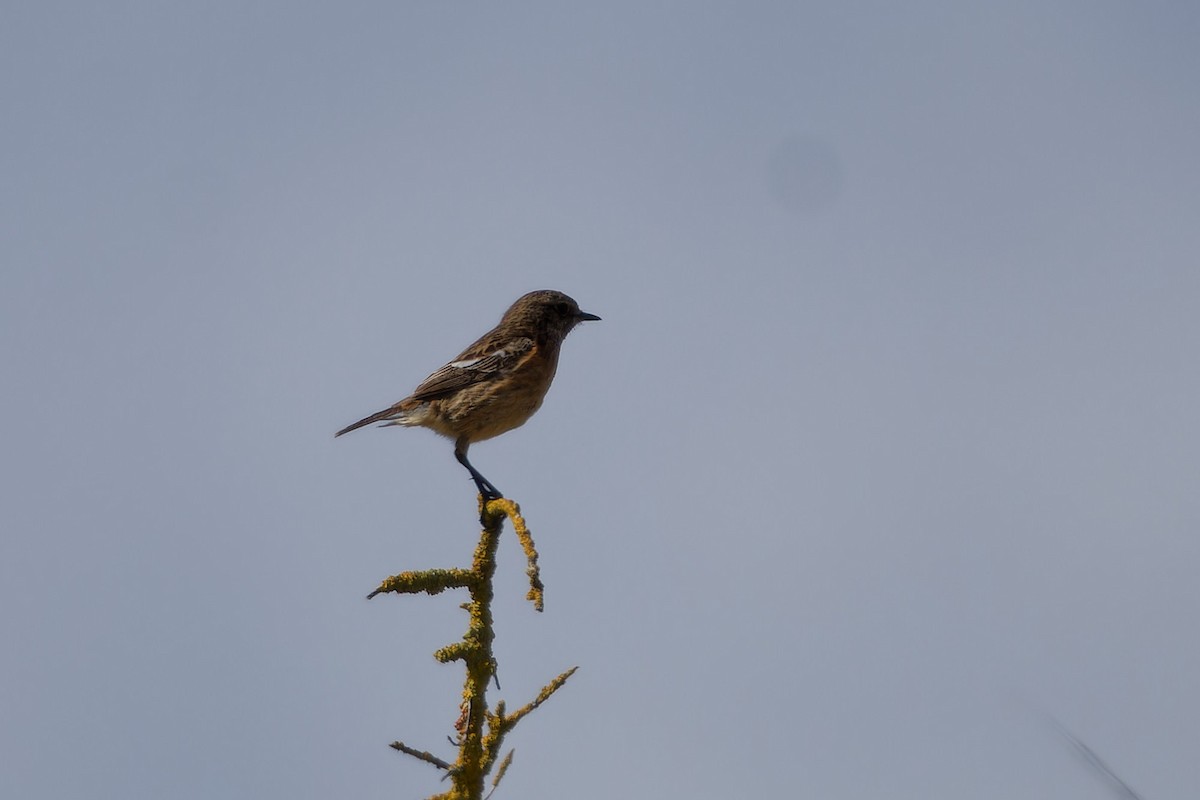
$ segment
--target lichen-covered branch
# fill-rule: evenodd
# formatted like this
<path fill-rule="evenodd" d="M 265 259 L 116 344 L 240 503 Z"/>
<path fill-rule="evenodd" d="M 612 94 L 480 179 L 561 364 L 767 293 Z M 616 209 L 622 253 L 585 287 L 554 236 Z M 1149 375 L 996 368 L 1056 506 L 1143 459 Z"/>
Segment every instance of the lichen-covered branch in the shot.
<path fill-rule="evenodd" d="M 488 715 L 488 729 L 484 742 L 484 749 L 489 758 L 489 768 L 499 753 L 506 734 L 513 729 L 520 720 L 539 706 L 563 685 L 578 668 L 573 667 L 555 678 L 540 691 L 537 697 L 511 715 L 506 714 L 506 708 L 503 700 L 497 703 L 495 712 Z"/>
<path fill-rule="evenodd" d="M 518 505 L 505 497 L 485 502 L 480 497 L 480 510 L 483 529 L 473 557 L 471 569 L 440 569 L 404 572 L 384 580 L 368 597 L 388 592 L 437 594 L 450 588 L 467 588 L 471 599 L 464 606 L 468 614 L 468 629 L 460 641 L 439 649 L 434 655 L 440 662 L 463 661 L 466 672 L 459 718 L 454 726 L 457 732 L 458 758 L 452 763 L 397 741 L 392 743 L 393 748 L 446 771 L 452 785 L 448 792 L 433 796 L 430 800 L 483 800 L 485 780 L 497 761 L 504 736 L 524 717 L 547 699 L 575 672 L 575 667 L 556 677 L 530 702 L 511 715 L 506 715 L 503 701 L 497 702 L 495 713 L 489 713 L 486 690 L 495 677 L 497 666 L 492 647 L 494 636 L 491 608 L 497 549 L 504 518 L 510 519 L 527 558 L 530 587 L 527 597 L 539 612 L 543 607 L 543 588 L 537 562 L 538 555 Z M 513 758 L 511 750 L 492 779 L 493 791 Z"/>
<path fill-rule="evenodd" d="M 433 569 L 416 572 L 406 571 L 386 579 L 366 597 L 370 599 L 381 593 L 408 593 L 413 594 L 423 592 L 434 596 L 448 589 L 468 587 L 476 577 L 471 571 L 454 568 L 452 569 Z"/>
<path fill-rule="evenodd" d="M 538 563 L 538 555 L 532 538 L 516 503 L 504 498 L 490 502 L 489 507 L 494 506 L 502 511 L 512 521 L 515 533 L 526 555 L 528 564 L 526 573 L 530 581 L 530 589 L 526 596 L 534 605 L 535 609 L 539 612 L 543 611 L 544 599 L 544 587 L 541 581 Z"/>
<path fill-rule="evenodd" d="M 506 773 L 513 760 L 515 749 L 510 749 L 496 770 L 491 782 L 492 789 L 486 797 L 490 797 L 495 790 Z"/>
<path fill-rule="evenodd" d="M 578 667 L 573 667 L 555 678 L 540 691 L 536 698 L 519 709 L 513 714 L 504 719 L 504 726 L 506 730 L 511 729 L 522 718 L 537 708 L 559 689 L 577 671 Z"/>
<path fill-rule="evenodd" d="M 391 742 L 390 747 L 413 757 L 431 764 L 443 770 L 449 771 L 452 765 L 433 755 L 427 751 L 420 751 L 410 747 L 399 741 Z"/>

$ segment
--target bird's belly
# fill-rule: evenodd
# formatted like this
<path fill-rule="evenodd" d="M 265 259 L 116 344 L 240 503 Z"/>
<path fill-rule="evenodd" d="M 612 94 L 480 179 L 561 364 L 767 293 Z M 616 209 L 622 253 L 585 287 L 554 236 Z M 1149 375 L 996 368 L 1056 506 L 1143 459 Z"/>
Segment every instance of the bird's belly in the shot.
<path fill-rule="evenodd" d="M 495 437 L 521 426 L 541 407 L 543 396 L 531 397 L 521 397 L 515 394 L 505 393 L 495 393 L 485 400 L 465 422 L 464 427 L 471 441 L 481 441 Z"/>

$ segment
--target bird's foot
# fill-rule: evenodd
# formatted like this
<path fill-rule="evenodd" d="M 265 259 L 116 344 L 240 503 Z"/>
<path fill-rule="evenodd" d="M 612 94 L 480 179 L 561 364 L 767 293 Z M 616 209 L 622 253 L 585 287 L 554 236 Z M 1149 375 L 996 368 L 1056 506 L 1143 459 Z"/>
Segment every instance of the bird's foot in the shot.
<path fill-rule="evenodd" d="M 503 494 L 493 485 L 485 479 L 475 481 L 477 490 L 485 502 L 503 498 Z"/>
<path fill-rule="evenodd" d="M 494 500 L 502 499 L 503 495 L 498 489 L 489 483 L 477 483 L 477 488 L 480 499 L 480 521 L 482 525 L 486 527 L 488 523 L 487 505 Z"/>

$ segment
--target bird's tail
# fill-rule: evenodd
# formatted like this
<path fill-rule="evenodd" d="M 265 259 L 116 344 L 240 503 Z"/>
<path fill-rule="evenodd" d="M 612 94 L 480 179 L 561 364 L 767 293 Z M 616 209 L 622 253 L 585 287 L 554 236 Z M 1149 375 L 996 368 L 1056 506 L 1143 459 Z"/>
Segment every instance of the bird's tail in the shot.
<path fill-rule="evenodd" d="M 403 416 L 403 412 L 394 407 L 392 407 L 378 412 L 360 420 L 342 429 L 335 434 L 335 438 L 352 431 L 376 422 L 385 421 L 393 421 L 391 424 L 396 424 L 393 420 Z"/>

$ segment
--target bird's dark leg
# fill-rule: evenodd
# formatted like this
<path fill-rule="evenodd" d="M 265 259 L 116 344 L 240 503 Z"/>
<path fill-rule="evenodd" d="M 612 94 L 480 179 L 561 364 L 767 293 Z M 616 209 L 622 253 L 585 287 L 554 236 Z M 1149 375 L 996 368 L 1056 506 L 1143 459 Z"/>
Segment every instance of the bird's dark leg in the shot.
<path fill-rule="evenodd" d="M 456 458 L 469 472 L 485 502 L 503 497 L 502 493 L 471 465 L 467 457 L 467 449 L 470 443 L 461 439 L 456 444 L 455 453 Z"/>

